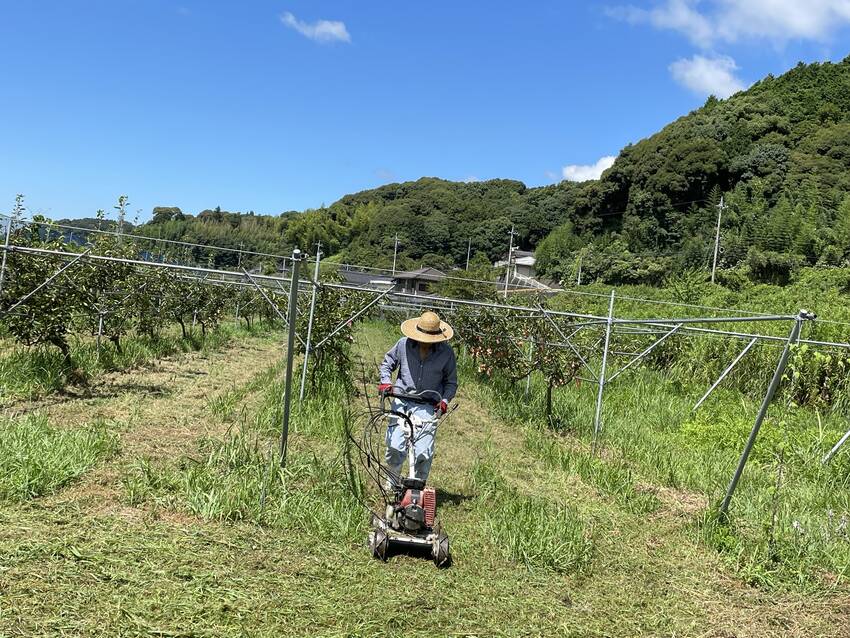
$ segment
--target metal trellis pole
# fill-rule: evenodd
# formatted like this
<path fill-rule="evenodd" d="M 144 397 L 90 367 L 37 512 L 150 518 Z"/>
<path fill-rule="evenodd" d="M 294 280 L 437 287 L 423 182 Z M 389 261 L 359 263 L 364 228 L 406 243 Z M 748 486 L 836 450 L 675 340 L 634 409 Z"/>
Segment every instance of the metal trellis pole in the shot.
<path fill-rule="evenodd" d="M 238 295 L 237 298 L 235 312 L 235 318 L 236 328 L 239 324 L 240 314 L 240 299 Z M 240 242 L 240 249 L 238 255 L 237 267 L 240 271 L 242 268 L 241 262 L 242 254 L 241 250 L 243 246 L 243 242 Z"/>
<path fill-rule="evenodd" d="M 718 386 L 731 371 L 735 366 L 757 342 L 758 338 L 753 338 L 745 347 L 727 367 L 718 378 L 694 406 L 693 411 L 697 410 L 702 404 Z"/>
<path fill-rule="evenodd" d="M 283 411 L 280 446 L 281 460 L 281 466 L 285 466 L 288 441 L 291 401 L 291 388 L 295 340 L 298 287 L 299 281 L 298 277 L 301 260 L 301 251 L 296 247 L 292 254 L 292 264 L 291 283 L 289 299 L 288 330 L 283 404 Z"/>
<path fill-rule="evenodd" d="M 530 392 L 530 388 L 532 369 L 530 366 L 529 372 L 526 378 L 525 396 L 527 397 Z M 529 342 L 528 355 L 530 364 L 533 364 L 533 340 L 530 339 Z"/>
<path fill-rule="evenodd" d="M 601 427 L 601 413 L 606 373 L 608 353 L 613 322 L 613 315 L 615 295 L 615 291 L 613 289 L 610 296 L 609 307 L 604 343 L 603 356 L 600 372 L 598 376 L 598 387 L 596 408 L 594 422 L 593 445 L 595 450 Z"/>
<path fill-rule="evenodd" d="M 719 510 L 720 514 L 726 515 L 733 495 L 755 442 L 761 426 L 777 389 L 781 382 L 789 358 L 792 345 L 798 341 L 803 321 L 814 317 L 806 311 L 801 310 L 795 320 L 788 338 L 778 361 L 777 366 L 766 392 L 765 396 L 757 414 L 754 424 L 744 448 Z"/>
<path fill-rule="evenodd" d="M 581 328 L 581 327 L 575 330 L 568 336 L 566 335 L 543 307 L 538 304 L 539 310 L 561 336 L 563 340 L 593 377 L 597 376 L 588 363 L 575 346 L 572 344 L 571 339 Z"/>
<path fill-rule="evenodd" d="M 302 401 L 304 397 L 306 378 L 308 366 L 308 360 L 310 353 L 312 332 L 318 288 L 318 284 L 320 273 L 321 247 L 321 242 L 317 243 L 315 266 L 314 271 L 314 282 L 312 288 L 312 292 L 305 347 L 305 351 L 303 360 L 299 396 L 299 401 Z"/>
<path fill-rule="evenodd" d="M 822 464 L 827 464 L 843 445 L 850 437 L 850 430 L 848 430 L 826 455 L 822 459 Z"/>
<path fill-rule="evenodd" d="M 627 370 L 633 365 L 648 355 L 653 350 L 673 335 L 681 328 L 681 324 L 679 324 L 659 338 L 644 350 L 638 354 L 624 366 L 613 374 L 608 381 L 609 383 Z"/>
<path fill-rule="evenodd" d="M 87 255 L 91 249 L 89 249 L 78 255 L 73 259 L 61 267 L 52 275 L 34 289 L 25 295 L 9 308 L 2 314 L 9 314 L 40 290 L 48 285 L 63 273 Z"/>
<path fill-rule="evenodd" d="M 380 301 L 390 293 L 390 289 L 383 292 L 355 313 L 338 325 L 334 330 L 315 346 L 314 350 L 318 350 L 322 347 L 340 331 L 347 325 L 351 324 L 364 313 Z"/>

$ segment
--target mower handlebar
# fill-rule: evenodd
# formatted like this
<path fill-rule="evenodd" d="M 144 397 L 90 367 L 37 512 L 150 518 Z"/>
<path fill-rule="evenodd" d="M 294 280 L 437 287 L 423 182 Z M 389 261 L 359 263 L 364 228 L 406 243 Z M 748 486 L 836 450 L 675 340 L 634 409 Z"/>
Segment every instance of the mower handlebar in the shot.
<path fill-rule="evenodd" d="M 417 403 L 437 406 L 444 401 L 439 391 L 427 390 L 420 393 L 396 393 L 382 392 L 380 395 L 381 406 L 381 411 L 385 413 L 392 412 L 392 410 L 388 410 L 386 406 L 386 398 L 397 398 Z M 448 410 L 435 420 L 435 424 L 458 406 L 455 404 Z"/>
<path fill-rule="evenodd" d="M 438 391 L 427 390 L 419 393 L 401 393 L 393 392 L 390 394 L 385 392 L 384 397 L 389 397 L 407 400 L 416 403 L 437 405 L 443 401 L 443 397 Z"/>

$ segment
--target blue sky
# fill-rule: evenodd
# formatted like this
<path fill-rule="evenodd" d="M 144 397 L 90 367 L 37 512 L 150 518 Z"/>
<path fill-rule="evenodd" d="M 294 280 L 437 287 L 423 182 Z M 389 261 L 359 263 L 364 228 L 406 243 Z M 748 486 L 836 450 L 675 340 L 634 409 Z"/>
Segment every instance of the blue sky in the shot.
<path fill-rule="evenodd" d="M 603 2 L 426 2 L 270 0 L 231 2 L 208 0 L 70 0 L 7 2 L 0 13 L 0 210 L 11 210 L 16 192 L 26 194 L 29 211 L 57 217 L 91 216 L 98 207 L 110 210 L 119 194 L 130 195 L 130 209 L 144 221 L 154 205 L 175 205 L 192 214 L 209 207 L 273 214 L 329 204 L 345 194 L 391 182 L 434 176 L 457 180 L 505 177 L 535 185 L 596 176 L 619 150 L 702 104 L 709 93 L 727 94 L 771 73 L 780 74 L 799 61 L 840 60 L 850 53 L 850 6 L 847 0 L 682 0 Z"/>

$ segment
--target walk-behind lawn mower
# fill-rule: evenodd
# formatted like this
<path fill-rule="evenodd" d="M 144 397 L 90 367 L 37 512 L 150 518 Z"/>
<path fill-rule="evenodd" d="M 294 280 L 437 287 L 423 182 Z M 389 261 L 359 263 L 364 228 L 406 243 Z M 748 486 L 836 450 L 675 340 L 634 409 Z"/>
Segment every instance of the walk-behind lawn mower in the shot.
<path fill-rule="evenodd" d="M 415 415 L 387 407 L 387 396 L 382 396 L 378 410 L 372 414 L 364 429 L 362 440 L 357 445 L 361 455 L 361 461 L 367 474 L 376 484 L 383 498 L 384 504 L 383 515 L 372 512 L 372 529 L 369 534 L 369 547 L 374 557 L 385 561 L 395 552 L 401 550 L 414 550 L 429 551 L 437 567 L 449 567 L 451 560 L 449 539 L 436 517 L 436 490 L 432 487 L 427 487 L 425 480 L 415 477 L 415 444 L 428 426 L 433 426 L 435 432 L 442 420 L 438 417 L 423 419 Z M 397 476 L 385 465 L 381 445 L 373 443 L 373 435 L 377 435 L 380 441 L 389 419 L 397 419 L 397 427 L 403 427 L 407 444 L 408 476 Z M 424 392 L 420 394 L 393 394 L 396 398 L 418 403 L 434 405 L 442 400 L 436 392 Z"/>

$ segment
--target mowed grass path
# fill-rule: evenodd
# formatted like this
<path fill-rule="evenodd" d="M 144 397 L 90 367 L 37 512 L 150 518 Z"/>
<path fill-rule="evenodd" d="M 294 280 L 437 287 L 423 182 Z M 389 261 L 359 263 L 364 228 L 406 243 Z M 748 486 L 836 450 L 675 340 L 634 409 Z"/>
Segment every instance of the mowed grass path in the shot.
<path fill-rule="evenodd" d="M 190 464 L 201 437 L 224 437 L 234 424 L 223 413 L 249 415 L 258 409 L 263 380 L 272 376 L 282 351 L 277 341 L 253 339 L 220 354 L 174 359 L 153 370 L 116 375 L 100 397 L 45 407 L 52 423 L 73 427 L 99 418 L 121 421 L 120 451 L 72 485 L 51 496 L 0 508 L 0 635 L 137 636 L 450 636 L 825 636 L 849 635 L 850 599 L 844 590 L 817 598 L 800 594 L 767 592 L 745 586 L 728 571 L 717 554 L 697 542 L 691 529 L 696 512 L 670 497 L 651 514 L 637 514 L 574 475 L 553 469 L 524 448 L 526 433 L 494 419 L 478 381 L 462 382 L 458 409 L 440 432 L 432 479 L 444 496 L 438 512 L 451 536 L 455 564 L 449 570 L 437 570 L 429 560 L 400 556 L 385 564 L 372 560 L 365 546 L 366 516 L 364 512 L 362 542 L 321 540 L 298 530 L 283 531 L 251 524 L 202 521 L 178 505 L 128 505 L 122 481 L 128 467 L 141 458 Z M 498 494 L 489 502 L 476 479 L 484 466 L 521 495 L 574 506 L 593 542 L 590 563 L 581 571 L 570 574 L 527 566 L 506 556 L 493 526 Z M 360 334 L 357 349 L 372 361 L 397 337 L 392 329 L 371 326 Z M 292 442 L 293 454 L 334 454 L 327 441 L 295 433 Z"/>

